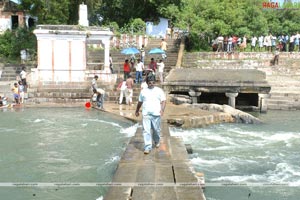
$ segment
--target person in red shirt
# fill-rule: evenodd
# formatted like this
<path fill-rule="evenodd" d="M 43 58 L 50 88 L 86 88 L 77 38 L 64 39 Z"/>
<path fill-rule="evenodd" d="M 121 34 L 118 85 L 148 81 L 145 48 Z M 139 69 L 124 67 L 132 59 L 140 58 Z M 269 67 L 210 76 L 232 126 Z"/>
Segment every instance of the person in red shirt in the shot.
<path fill-rule="evenodd" d="M 127 80 L 128 76 L 129 78 L 130 70 L 130 66 L 129 61 L 130 60 L 126 59 L 124 65 L 123 64 L 124 76 L 124 80 Z"/>
<path fill-rule="evenodd" d="M 155 58 L 151 58 L 151 62 L 149 63 L 148 68 L 146 72 L 146 76 L 148 76 L 148 74 L 152 73 L 154 76 L 155 79 L 156 68 L 157 70 L 157 64 L 154 59 Z"/>

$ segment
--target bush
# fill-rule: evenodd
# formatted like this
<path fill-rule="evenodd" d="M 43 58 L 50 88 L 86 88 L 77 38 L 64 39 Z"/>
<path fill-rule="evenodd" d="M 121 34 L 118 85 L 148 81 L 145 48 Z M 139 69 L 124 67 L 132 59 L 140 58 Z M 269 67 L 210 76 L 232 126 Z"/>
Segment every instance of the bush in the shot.
<path fill-rule="evenodd" d="M 19 59 L 20 57 L 20 51 L 24 49 L 28 51 L 32 54 L 36 54 L 37 45 L 37 41 L 35 36 L 31 30 L 24 28 L 19 28 L 15 30 L 8 30 L 3 33 L 5 34 L 0 35 L 0 55 L 7 58 L 12 59 Z"/>

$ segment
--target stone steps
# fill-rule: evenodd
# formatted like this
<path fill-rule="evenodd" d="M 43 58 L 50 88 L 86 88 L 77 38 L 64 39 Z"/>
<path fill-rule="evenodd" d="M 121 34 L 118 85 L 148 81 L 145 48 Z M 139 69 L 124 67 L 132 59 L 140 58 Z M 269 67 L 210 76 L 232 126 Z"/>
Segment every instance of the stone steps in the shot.
<path fill-rule="evenodd" d="M 31 98 L 25 99 L 25 104 L 26 102 L 35 103 L 62 103 L 67 104 L 76 103 L 80 103 L 82 102 L 83 106 L 85 102 L 90 101 L 90 98 L 83 99 L 85 98 L 79 99 L 62 98 L 54 98 L 38 97 L 33 97 L 35 98 Z"/>
<path fill-rule="evenodd" d="M 300 83 L 300 76 L 298 75 L 291 75 L 283 74 L 279 75 L 273 73 L 273 75 L 268 75 L 267 78 L 268 82 L 271 86 L 270 96 L 267 100 L 269 109 L 278 110 L 300 110 L 300 89 L 299 91 Z"/>

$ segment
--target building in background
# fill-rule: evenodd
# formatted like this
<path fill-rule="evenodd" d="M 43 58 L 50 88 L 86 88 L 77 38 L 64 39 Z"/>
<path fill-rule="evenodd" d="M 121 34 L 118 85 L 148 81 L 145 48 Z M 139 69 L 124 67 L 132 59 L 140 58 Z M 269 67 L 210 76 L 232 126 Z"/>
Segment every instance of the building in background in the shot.
<path fill-rule="evenodd" d="M 26 14 L 26 13 L 18 8 L 19 0 L 0 0 L 0 33 L 2 33 L 7 30 L 11 30 L 15 29 L 19 27 L 33 27 L 36 21 L 36 18 Z"/>

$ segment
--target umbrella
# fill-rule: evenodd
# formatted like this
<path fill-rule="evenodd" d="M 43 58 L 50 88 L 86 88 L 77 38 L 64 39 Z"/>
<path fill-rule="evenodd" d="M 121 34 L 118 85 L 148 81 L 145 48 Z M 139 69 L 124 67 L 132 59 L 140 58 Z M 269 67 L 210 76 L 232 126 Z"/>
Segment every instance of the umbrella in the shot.
<path fill-rule="evenodd" d="M 165 54 L 165 51 L 159 48 L 154 48 L 152 49 L 147 53 L 152 54 Z"/>
<path fill-rule="evenodd" d="M 131 48 L 125 48 L 120 52 L 123 54 L 127 55 L 140 53 L 140 52 L 137 48 L 133 47 L 129 47 Z"/>

